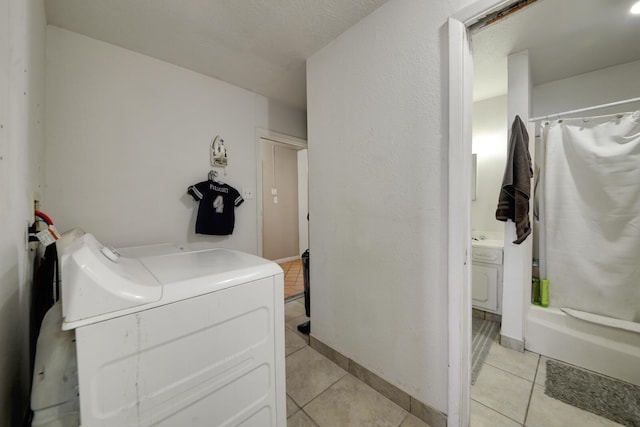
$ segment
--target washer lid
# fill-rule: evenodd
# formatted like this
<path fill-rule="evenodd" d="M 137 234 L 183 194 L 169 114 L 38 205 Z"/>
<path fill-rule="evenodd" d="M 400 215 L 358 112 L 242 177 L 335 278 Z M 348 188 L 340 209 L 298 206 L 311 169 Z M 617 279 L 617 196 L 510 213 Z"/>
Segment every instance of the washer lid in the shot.
<path fill-rule="evenodd" d="M 140 258 L 127 258 L 110 248 L 102 245 L 90 234 L 86 234 L 72 243 L 62 257 L 62 273 L 63 331 L 79 327 L 213 292 L 252 281 L 284 274 L 278 264 L 250 254 L 221 248 L 209 249 L 198 249 L 190 245 L 167 245 L 140 247 L 129 253 Z"/>
<path fill-rule="evenodd" d="M 122 256 L 132 258 L 138 258 L 146 256 L 152 256 L 163 255 L 182 252 L 190 250 L 184 245 L 179 245 L 171 243 L 164 243 L 160 244 L 148 245 L 121 248 L 117 248 L 117 252 Z"/>
<path fill-rule="evenodd" d="M 276 275 L 282 273 L 282 269 L 274 262 L 246 253 L 220 248 L 215 248 L 139 258 L 142 263 L 158 280 L 163 286 L 163 292 L 162 303 L 169 303 L 201 295 L 245 283 Z"/>
<path fill-rule="evenodd" d="M 68 330 L 87 323 L 87 319 L 133 307 L 145 305 L 160 300 L 163 292 L 163 286 L 138 259 L 121 257 L 115 250 L 102 245 L 90 234 L 86 234 L 72 242 L 62 257 L 62 279 L 63 329 Z"/>

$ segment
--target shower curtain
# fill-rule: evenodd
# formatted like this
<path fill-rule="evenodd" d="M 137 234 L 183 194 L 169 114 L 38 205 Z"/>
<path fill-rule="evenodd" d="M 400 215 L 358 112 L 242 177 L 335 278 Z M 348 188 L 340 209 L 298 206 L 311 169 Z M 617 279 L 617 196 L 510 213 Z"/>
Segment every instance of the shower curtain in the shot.
<path fill-rule="evenodd" d="M 640 322 L 640 111 L 629 113 L 591 118 L 561 120 L 543 125 L 544 168 L 543 185 L 544 238 L 546 265 L 546 275 L 549 280 L 549 301 L 552 306 L 573 309 L 629 321 Z"/>

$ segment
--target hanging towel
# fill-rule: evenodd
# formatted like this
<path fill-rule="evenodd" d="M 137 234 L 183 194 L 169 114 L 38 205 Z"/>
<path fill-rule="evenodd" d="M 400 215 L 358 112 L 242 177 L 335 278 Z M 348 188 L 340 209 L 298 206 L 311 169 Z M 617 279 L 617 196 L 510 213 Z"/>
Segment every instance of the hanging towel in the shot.
<path fill-rule="evenodd" d="M 531 159 L 528 148 L 529 138 L 526 127 L 518 115 L 517 115 L 512 125 L 507 162 L 496 212 L 496 219 L 505 222 L 510 219 L 515 223 L 517 238 L 513 243 L 518 244 L 522 243 L 531 232 L 531 227 L 529 219 L 529 204 L 531 181 L 533 174 Z"/>

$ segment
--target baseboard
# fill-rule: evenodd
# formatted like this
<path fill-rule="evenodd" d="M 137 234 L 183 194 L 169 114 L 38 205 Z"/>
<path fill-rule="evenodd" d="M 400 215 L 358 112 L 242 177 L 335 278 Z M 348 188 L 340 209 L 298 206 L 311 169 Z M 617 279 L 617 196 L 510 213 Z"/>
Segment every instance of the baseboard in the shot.
<path fill-rule="evenodd" d="M 501 335 L 500 338 L 500 342 L 501 346 L 520 352 L 524 352 L 525 348 L 525 345 L 524 340 L 520 340 L 516 339 L 503 335 Z"/>
<path fill-rule="evenodd" d="M 311 334 L 309 344 L 314 349 L 383 395 L 404 409 L 425 422 L 431 427 L 447 427 L 447 415 L 439 411 L 420 401 L 377 375 L 364 367 L 316 338 Z"/>
<path fill-rule="evenodd" d="M 497 314 L 486 311 L 480 309 L 472 308 L 472 317 L 496 322 L 501 323 L 503 317 L 499 314 Z"/>
<path fill-rule="evenodd" d="M 279 264 L 287 262 L 294 261 L 301 259 L 301 257 L 299 256 L 291 256 L 293 257 L 281 258 L 283 259 L 274 260 L 272 261 Z"/>

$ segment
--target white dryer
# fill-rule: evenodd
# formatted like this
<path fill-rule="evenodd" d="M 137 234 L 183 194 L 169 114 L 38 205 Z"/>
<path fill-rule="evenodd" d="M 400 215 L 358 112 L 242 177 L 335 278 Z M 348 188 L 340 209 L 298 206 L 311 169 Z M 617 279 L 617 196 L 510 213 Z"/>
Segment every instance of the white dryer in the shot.
<path fill-rule="evenodd" d="M 80 422 L 83 427 L 106 426 L 286 426 L 283 272 L 277 264 L 249 254 L 223 249 L 186 249 L 177 246 L 138 251 L 126 250 L 122 252 L 139 257 L 125 257 L 102 245 L 89 233 L 72 242 L 62 258 L 62 329 L 75 331 L 78 372 Z"/>

